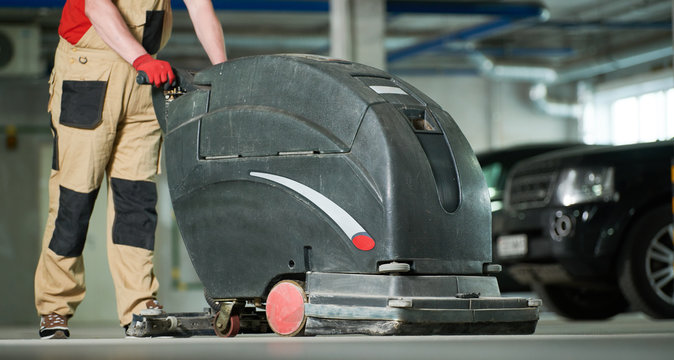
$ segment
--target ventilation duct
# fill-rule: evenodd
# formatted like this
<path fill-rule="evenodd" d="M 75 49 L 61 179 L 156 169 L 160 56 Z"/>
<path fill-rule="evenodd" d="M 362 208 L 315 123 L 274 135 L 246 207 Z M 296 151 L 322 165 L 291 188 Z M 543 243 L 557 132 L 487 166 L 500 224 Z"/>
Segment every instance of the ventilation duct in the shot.
<path fill-rule="evenodd" d="M 554 102 L 547 98 L 547 85 L 539 83 L 533 86 L 532 86 L 529 92 L 529 96 L 534 105 L 540 110 L 549 115 L 560 117 L 566 117 L 579 118 L 582 114 L 582 109 L 580 105 L 576 103 L 570 103 Z"/>

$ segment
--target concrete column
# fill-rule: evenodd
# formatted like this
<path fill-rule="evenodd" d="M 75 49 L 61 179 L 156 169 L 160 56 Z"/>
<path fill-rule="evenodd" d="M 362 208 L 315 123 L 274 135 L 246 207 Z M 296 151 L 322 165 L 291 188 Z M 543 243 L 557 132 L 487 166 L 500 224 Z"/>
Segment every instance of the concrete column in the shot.
<path fill-rule="evenodd" d="M 386 69 L 386 57 L 384 44 L 385 38 L 385 25 L 386 9 L 385 0 L 330 0 L 330 39 L 331 43 L 330 56 L 358 62 L 382 69 Z"/>
<path fill-rule="evenodd" d="M 386 69 L 385 38 L 385 25 L 386 9 L 385 0 L 353 0 L 354 29 L 353 33 L 354 45 L 354 60 L 381 69 Z"/>
<path fill-rule="evenodd" d="M 353 57 L 351 45 L 352 32 L 351 17 L 351 0 L 330 0 L 330 56 L 341 59 L 352 60 Z"/>

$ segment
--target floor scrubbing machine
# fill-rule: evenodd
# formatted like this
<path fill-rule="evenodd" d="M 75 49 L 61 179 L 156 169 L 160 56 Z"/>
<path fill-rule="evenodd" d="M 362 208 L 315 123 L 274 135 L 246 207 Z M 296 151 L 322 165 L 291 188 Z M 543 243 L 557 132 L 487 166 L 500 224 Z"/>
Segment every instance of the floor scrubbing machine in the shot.
<path fill-rule="evenodd" d="M 470 145 L 448 113 L 420 91 L 388 73 L 353 62 L 308 55 L 274 55 L 235 59 L 194 74 L 178 71 L 179 89 L 155 96 L 155 106 L 165 137 L 166 172 L 175 216 L 187 250 L 212 308 L 214 330 L 220 336 L 233 336 L 240 332 L 272 331 L 281 335 L 369 334 L 374 335 L 487 334 L 533 334 L 539 317 L 540 300 L 502 297 L 494 274 L 501 266 L 492 263 L 490 203 L 485 181 Z M 147 328 L 176 329 L 181 321 L 160 319 Z"/>

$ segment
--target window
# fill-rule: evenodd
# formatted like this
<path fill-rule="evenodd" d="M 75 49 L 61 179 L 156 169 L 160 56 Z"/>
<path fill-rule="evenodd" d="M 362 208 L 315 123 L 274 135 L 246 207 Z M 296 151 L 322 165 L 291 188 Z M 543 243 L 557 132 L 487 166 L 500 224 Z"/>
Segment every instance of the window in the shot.
<path fill-rule="evenodd" d="M 639 103 L 635 97 L 631 97 L 629 98 L 621 99 L 614 102 L 611 107 L 611 137 L 613 143 L 618 144 L 636 143 L 639 139 Z"/>
<path fill-rule="evenodd" d="M 674 137 L 674 86 L 671 75 L 626 85 L 597 90 L 586 103 L 581 124 L 584 142 L 592 144 L 624 144 L 665 140 Z"/>

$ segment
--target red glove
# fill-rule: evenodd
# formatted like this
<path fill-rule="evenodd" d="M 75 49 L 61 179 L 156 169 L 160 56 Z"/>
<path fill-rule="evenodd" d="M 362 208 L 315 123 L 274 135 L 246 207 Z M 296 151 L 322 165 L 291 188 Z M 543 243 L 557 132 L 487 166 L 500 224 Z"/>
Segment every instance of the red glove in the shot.
<path fill-rule="evenodd" d="M 149 54 L 145 54 L 138 57 L 133 63 L 133 67 L 139 72 L 144 72 L 147 76 L 148 82 L 156 87 L 160 87 L 164 83 L 174 84 L 175 76 L 169 63 L 165 61 L 154 59 Z"/>

